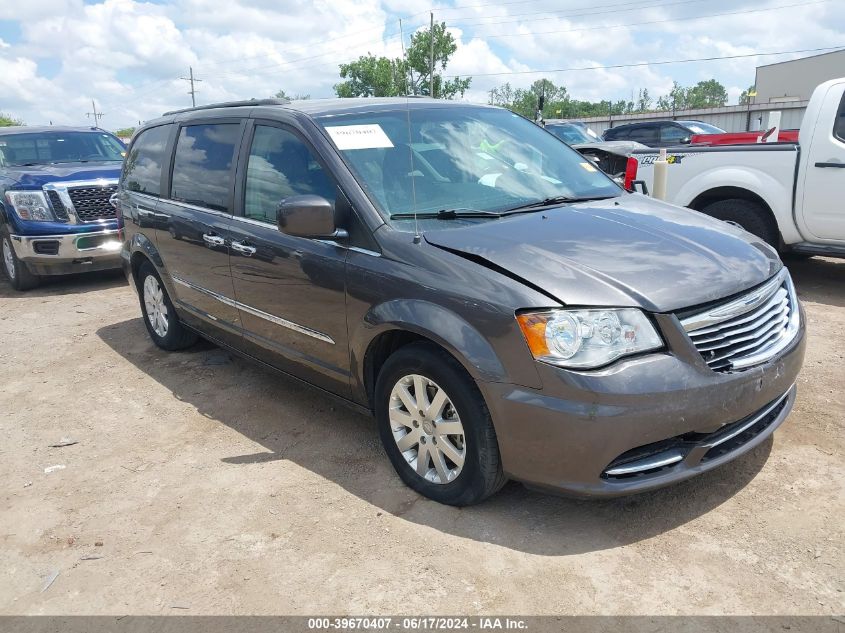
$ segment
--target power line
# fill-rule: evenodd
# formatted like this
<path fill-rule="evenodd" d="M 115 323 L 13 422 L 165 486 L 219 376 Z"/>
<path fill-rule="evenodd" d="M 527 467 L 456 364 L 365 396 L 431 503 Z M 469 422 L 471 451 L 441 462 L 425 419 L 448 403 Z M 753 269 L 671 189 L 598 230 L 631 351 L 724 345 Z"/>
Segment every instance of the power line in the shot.
<path fill-rule="evenodd" d="M 840 49 L 845 49 L 845 44 L 839 46 L 772 52 L 741 54 L 735 55 L 682 59 L 624 64 L 603 65 L 552 69 L 487 73 L 474 73 L 472 77 L 480 77 L 533 74 L 548 74 L 564 72 L 595 70 L 604 70 L 650 66 L 655 66 L 695 62 L 716 61 L 754 57 L 760 57 L 815 52 L 830 51 Z M 447 78 L 455 78 L 459 75 L 446 75 Z"/>
<path fill-rule="evenodd" d="M 813 0 L 811 1 L 765 8 L 700 15 L 658 20 L 611 25 L 602 25 L 574 29 L 543 31 L 535 31 L 523 33 L 488 34 L 480 33 L 474 33 L 474 37 L 483 37 L 487 39 L 493 39 L 553 34 L 573 33 L 598 30 L 606 30 L 639 26 L 697 20 L 718 17 L 764 12 L 830 2 L 833 0 Z"/>
<path fill-rule="evenodd" d="M 672 2 L 644 5 L 641 1 L 633 2 L 626 2 L 600 6 L 589 9 L 582 9 L 576 13 L 563 13 L 570 10 L 558 10 L 534 12 L 508 15 L 508 14 L 462 19 L 450 21 L 450 26 L 459 25 L 475 25 L 482 26 L 520 22 L 529 22 L 545 20 L 552 16 L 559 19 L 583 17 L 589 17 L 611 13 L 623 13 L 642 10 L 705 2 L 709 0 L 676 0 Z M 481 22 L 485 20 L 505 17 L 510 19 L 495 22 Z M 610 9 L 605 11 L 595 11 L 594 8 L 605 8 Z M 537 18 L 522 19 L 526 16 L 542 16 Z M 631 7 L 624 9 L 618 7 Z"/>
<path fill-rule="evenodd" d="M 585 6 L 581 7 L 508 16 L 507 14 L 477 18 L 468 18 L 464 20 L 481 19 L 487 19 L 501 17 L 515 17 L 522 15 L 554 14 L 563 11 L 587 11 L 587 13 L 575 13 L 567 14 L 557 17 L 579 17 L 595 15 L 595 9 L 637 5 L 627 11 L 668 6 L 693 2 L 702 2 L 707 0 L 681 0 L 674 2 L 642 6 L 641 0 L 636 2 L 629 0 L 625 2 Z M 357 31 L 333 38 L 310 42 L 294 47 L 254 56 L 249 56 L 222 61 L 209 64 L 202 64 L 203 68 L 214 68 L 244 61 L 262 59 L 280 54 L 294 52 L 314 46 L 323 47 L 327 44 L 343 40 L 377 30 L 385 31 L 385 26 L 379 26 Z M 399 30 L 383 35 L 377 39 L 371 39 L 360 42 L 362 44 L 381 42 L 386 42 L 401 36 Z M 535 0 L 519 0 L 515 2 L 494 3 L 469 5 L 473 7 L 498 6 L 537 1 Z M 402 19 L 407 19 L 429 13 L 427 9 Z M 310 56 L 302 59 L 310 59 L 327 55 L 333 53 L 324 53 L 320 55 Z M 421 22 L 415 29 L 424 28 L 428 26 L 425 22 Z M 470 7 L 452 7 L 438 10 L 451 10 Z M 454 22 L 450 21 L 449 25 L 465 23 L 460 21 Z M 266 67 L 245 70 L 259 70 Z M 508 20 L 500 23 L 506 23 L 512 20 Z M 654 2 L 657 0 L 646 0 Z"/>
<path fill-rule="evenodd" d="M 710 14 L 669 19 L 612 25 L 604 25 L 572 29 L 543 31 L 532 31 L 521 33 L 489 34 L 481 33 L 474 33 L 473 37 L 482 37 L 486 39 L 493 39 L 550 34 L 573 33 L 597 30 L 606 30 L 644 25 L 659 24 L 702 19 L 739 14 L 771 11 L 800 6 L 830 2 L 832 0 L 814 0 L 808 2 L 741 11 Z M 299 62 L 322 58 L 330 56 L 337 56 L 338 52 L 328 52 L 275 64 L 243 69 L 237 72 L 215 75 L 214 78 L 223 78 L 242 75 L 251 72 L 280 68 L 293 68 L 301 70 L 331 66 L 346 62 L 349 57 L 338 58 L 338 61 L 330 61 L 302 66 L 296 66 Z M 616 5 L 600 5 L 605 7 L 631 3 L 621 3 Z"/>

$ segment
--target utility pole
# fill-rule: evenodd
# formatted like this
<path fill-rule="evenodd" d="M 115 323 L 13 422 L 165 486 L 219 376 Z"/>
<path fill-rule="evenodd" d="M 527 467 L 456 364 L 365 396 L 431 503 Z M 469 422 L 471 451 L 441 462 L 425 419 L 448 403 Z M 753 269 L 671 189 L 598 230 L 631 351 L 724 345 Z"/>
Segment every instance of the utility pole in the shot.
<path fill-rule="evenodd" d="M 403 28 L 401 19 L 399 19 L 399 23 L 400 37 L 402 48 L 402 55 L 403 63 L 407 63 L 404 41 Z M 409 93 L 408 78 L 408 72 L 403 72 L 404 81 L 405 85 L 405 91 L 406 97 Z M 411 73 L 411 82 L 413 85 L 413 72 L 410 66 L 407 70 Z"/>
<path fill-rule="evenodd" d="M 431 41 L 430 50 L 430 97 L 435 98 L 434 89 L 434 25 L 433 10 L 430 14 L 431 23 L 430 30 L 430 37 Z"/>
<path fill-rule="evenodd" d="M 99 127 L 99 121 L 105 114 L 97 111 L 95 101 L 96 100 L 92 99 L 92 112 L 86 113 L 86 116 L 89 118 L 93 117 L 95 127 Z"/>
<path fill-rule="evenodd" d="M 194 77 L 192 67 L 189 67 L 189 77 L 183 77 L 180 79 L 184 80 L 189 81 L 191 88 L 189 93 L 192 99 L 192 107 L 196 107 L 196 103 L 195 96 L 196 92 L 194 83 L 203 81 Z"/>

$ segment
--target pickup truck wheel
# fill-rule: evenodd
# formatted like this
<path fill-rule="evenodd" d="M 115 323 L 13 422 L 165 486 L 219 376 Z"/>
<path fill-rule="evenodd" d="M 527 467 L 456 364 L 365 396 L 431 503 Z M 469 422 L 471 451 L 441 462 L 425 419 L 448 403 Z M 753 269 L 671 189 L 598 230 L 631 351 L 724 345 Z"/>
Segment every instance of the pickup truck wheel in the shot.
<path fill-rule="evenodd" d="M 8 230 L 4 227 L 0 232 L 0 250 L 2 250 L 3 267 L 5 275 L 14 289 L 21 291 L 32 289 L 39 285 L 40 281 L 40 277 L 30 272 L 25 263 L 19 260 L 14 250 Z"/>
<path fill-rule="evenodd" d="M 728 199 L 712 203 L 704 207 L 701 211 L 707 215 L 738 226 L 762 239 L 771 246 L 777 248 L 779 244 L 779 233 L 776 225 L 770 214 L 758 203 L 742 199 Z"/>
<path fill-rule="evenodd" d="M 461 365 L 448 353 L 429 343 L 415 343 L 402 348 L 388 358 L 378 375 L 375 393 L 375 410 L 381 440 L 392 464 L 403 481 L 418 493 L 444 504 L 463 506 L 478 503 L 499 490 L 506 480 L 502 470 L 496 436 L 488 409 L 477 386 Z"/>
<path fill-rule="evenodd" d="M 137 279 L 141 309 L 145 325 L 152 340 L 158 347 L 170 351 L 175 351 L 189 347 L 196 343 L 198 336 L 193 332 L 184 327 L 179 321 L 176 312 L 164 286 L 155 268 L 148 262 L 143 262 L 138 271 Z"/>

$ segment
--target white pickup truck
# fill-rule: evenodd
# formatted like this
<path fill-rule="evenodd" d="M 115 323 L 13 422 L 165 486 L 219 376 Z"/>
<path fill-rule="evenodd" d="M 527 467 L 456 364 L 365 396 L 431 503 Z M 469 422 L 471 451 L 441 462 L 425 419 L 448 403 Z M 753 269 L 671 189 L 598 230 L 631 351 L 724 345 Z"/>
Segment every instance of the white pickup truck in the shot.
<path fill-rule="evenodd" d="M 769 143 L 704 147 L 686 146 L 667 150 L 669 163 L 666 196 L 668 202 L 693 209 L 740 226 L 784 251 L 813 255 L 845 256 L 845 77 L 823 83 L 814 90 L 801 126 L 798 143 Z M 634 151 L 632 156 L 637 162 L 636 177 L 629 165 L 628 178 L 644 182 L 650 191 L 653 187 L 654 163 L 659 155 L 652 149 Z"/>

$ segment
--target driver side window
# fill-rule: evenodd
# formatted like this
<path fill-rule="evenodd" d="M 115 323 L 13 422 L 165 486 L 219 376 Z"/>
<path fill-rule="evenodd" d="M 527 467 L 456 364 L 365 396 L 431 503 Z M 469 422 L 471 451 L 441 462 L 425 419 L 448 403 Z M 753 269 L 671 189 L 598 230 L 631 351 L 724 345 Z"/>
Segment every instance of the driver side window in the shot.
<path fill-rule="evenodd" d="M 292 196 L 312 194 L 324 197 L 331 203 L 335 204 L 336 188 L 331 178 L 305 143 L 292 132 L 272 126 L 256 125 L 248 161 L 245 188 L 244 215 L 248 218 L 275 224 L 278 205 L 284 199 Z"/>

